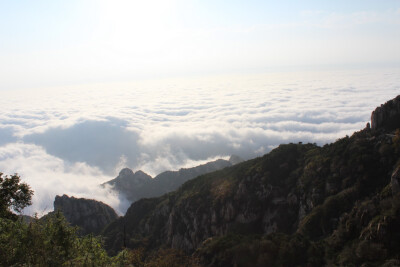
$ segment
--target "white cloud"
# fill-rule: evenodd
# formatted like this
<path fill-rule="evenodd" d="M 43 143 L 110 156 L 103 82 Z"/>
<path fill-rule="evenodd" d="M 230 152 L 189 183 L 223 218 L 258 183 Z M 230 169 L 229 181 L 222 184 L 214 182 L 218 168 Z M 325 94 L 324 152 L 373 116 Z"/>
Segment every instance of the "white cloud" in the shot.
<path fill-rule="evenodd" d="M 36 212 L 41 215 L 53 210 L 53 202 L 56 195 L 66 194 L 72 196 L 99 200 L 108 204 L 121 214 L 127 209 L 127 204 L 122 196 L 116 196 L 109 190 L 98 186 L 102 183 L 112 178 L 104 175 L 98 168 L 89 166 L 85 163 L 81 162 L 77 162 L 72 164 L 67 163 L 61 159 L 50 155 L 45 152 L 43 148 L 35 145 L 19 143 L 11 143 L 4 146 L 0 147 L 0 168 L 4 174 L 9 174 L 18 173 L 23 181 L 29 184 L 34 191 L 33 202 L 32 206 L 25 209 L 24 213 L 31 215 Z"/>

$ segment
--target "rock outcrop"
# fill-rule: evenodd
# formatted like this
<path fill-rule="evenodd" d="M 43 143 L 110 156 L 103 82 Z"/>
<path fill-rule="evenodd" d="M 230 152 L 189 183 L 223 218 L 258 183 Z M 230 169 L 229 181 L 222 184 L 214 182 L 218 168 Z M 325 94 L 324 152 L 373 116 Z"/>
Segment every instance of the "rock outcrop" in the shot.
<path fill-rule="evenodd" d="M 114 210 L 109 206 L 101 202 L 94 200 L 90 199 L 70 197 L 66 195 L 61 196 L 56 196 L 54 203 L 54 210 L 57 211 L 58 210 L 62 212 L 68 222 L 73 226 L 77 226 L 81 229 L 80 233 L 84 235 L 89 233 L 98 234 L 110 223 L 118 218 L 118 216 Z"/>
<path fill-rule="evenodd" d="M 395 98 L 378 107 L 372 112 L 371 119 L 371 128 L 374 130 L 382 129 L 388 131 L 392 131 L 400 127 L 400 95 Z"/>

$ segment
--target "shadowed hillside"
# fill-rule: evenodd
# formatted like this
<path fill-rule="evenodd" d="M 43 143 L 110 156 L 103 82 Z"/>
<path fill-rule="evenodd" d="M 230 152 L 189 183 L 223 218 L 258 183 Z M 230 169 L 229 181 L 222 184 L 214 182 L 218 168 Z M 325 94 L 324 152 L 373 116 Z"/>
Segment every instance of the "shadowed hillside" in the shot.
<path fill-rule="evenodd" d="M 367 263 L 376 266 L 386 263 L 388 267 L 399 264 L 400 216 L 399 173 L 400 131 L 393 131 L 400 127 L 400 121 L 392 120 L 390 116 L 398 116 L 398 112 L 391 109 L 397 104 L 398 97 L 379 108 L 380 112 L 391 115 L 383 121 L 390 121 L 390 128 L 384 123 L 377 123 L 372 116 L 373 129 L 367 128 L 322 147 L 311 144 L 293 144 L 281 145 L 266 155 L 222 170 L 198 177 L 185 183 L 176 191 L 157 198 L 142 199 L 132 204 L 125 215 L 107 227 L 104 232 L 107 249 L 112 253 L 119 251 L 124 245 L 130 248 L 144 247 L 148 251 L 165 246 L 182 250 L 200 259 L 204 265 L 215 266 L 296 266 L 320 266 L 325 264 L 355 266 Z"/>

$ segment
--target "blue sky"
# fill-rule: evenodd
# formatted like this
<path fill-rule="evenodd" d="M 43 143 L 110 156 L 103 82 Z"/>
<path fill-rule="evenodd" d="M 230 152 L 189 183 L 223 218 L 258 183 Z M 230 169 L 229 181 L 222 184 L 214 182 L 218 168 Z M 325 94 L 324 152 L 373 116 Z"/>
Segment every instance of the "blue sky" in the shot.
<path fill-rule="evenodd" d="M 205 75 L 219 73 L 230 73 L 257 72 L 289 69 L 294 70 L 329 68 L 400 66 L 400 0 L 374 1 L 366 0 L 344 1 L 241 1 L 160 0 L 138 1 L 119 0 L 51 1 L 0 1 L 0 70 L 3 74 L 0 78 L 0 90 L 29 87 L 59 86 L 84 83 L 132 81 L 136 79 L 166 77 L 183 77 L 189 75 Z"/>

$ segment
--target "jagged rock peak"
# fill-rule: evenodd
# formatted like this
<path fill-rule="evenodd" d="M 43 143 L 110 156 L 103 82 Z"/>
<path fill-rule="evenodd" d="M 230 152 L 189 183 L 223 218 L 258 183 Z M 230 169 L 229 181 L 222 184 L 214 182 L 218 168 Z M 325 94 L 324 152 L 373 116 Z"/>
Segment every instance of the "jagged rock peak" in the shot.
<path fill-rule="evenodd" d="M 374 130 L 383 129 L 381 130 L 391 131 L 400 128 L 400 94 L 397 97 L 376 108 L 372 113 L 371 118 L 371 128 Z"/>
<path fill-rule="evenodd" d="M 152 177 L 144 172 L 140 170 L 134 173 L 131 169 L 127 168 L 125 168 L 121 170 L 117 178 L 119 177 L 122 178 L 130 178 L 141 179 L 146 180 L 150 178 L 151 179 Z"/>

